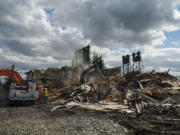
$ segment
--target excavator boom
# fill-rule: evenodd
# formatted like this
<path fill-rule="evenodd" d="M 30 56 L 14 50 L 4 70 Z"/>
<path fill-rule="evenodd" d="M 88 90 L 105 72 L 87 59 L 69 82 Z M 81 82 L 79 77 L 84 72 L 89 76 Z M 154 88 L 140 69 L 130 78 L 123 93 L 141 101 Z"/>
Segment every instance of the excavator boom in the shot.
<path fill-rule="evenodd" d="M 22 85 L 24 80 L 23 79 L 20 75 L 18 75 L 20 74 L 15 71 L 7 69 L 0 69 L 0 76 L 6 76 L 11 78 L 11 80 L 12 78 L 14 82 L 18 85 Z"/>

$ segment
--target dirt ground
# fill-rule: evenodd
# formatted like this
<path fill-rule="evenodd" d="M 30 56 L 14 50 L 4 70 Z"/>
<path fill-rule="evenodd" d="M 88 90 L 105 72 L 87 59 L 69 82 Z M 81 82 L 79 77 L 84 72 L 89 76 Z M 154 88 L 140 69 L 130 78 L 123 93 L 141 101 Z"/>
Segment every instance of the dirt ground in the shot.
<path fill-rule="evenodd" d="M 15 106 L 11 107 L 1 102 L 0 105 L 0 135 L 172 135 L 180 135 L 180 127 L 179 129 L 180 122 L 179 118 L 180 114 L 180 108 L 166 110 L 159 110 L 155 108 L 150 109 L 142 115 L 139 116 L 134 113 L 130 113 L 122 112 L 122 110 L 116 109 L 112 109 L 106 108 L 106 111 L 98 110 L 97 108 L 100 104 L 94 105 L 96 104 L 90 105 L 90 108 L 86 108 L 82 106 L 75 106 L 71 108 L 68 108 L 58 103 L 50 104 L 46 105 L 42 104 L 42 105 L 19 106 Z M 62 106 L 54 111 L 51 110 L 57 106 Z M 93 109 L 94 106 L 97 109 Z M 158 110 L 155 113 L 154 110 Z"/>
<path fill-rule="evenodd" d="M 53 107 L 58 105 L 52 104 L 47 105 L 43 105 L 21 106 L 16 106 L 12 107 L 6 106 L 0 106 L 0 135 L 60 135 L 103 135 L 161 135 L 171 135 L 171 134 L 175 135 L 179 135 L 180 131 L 179 126 L 179 118 L 175 121 L 168 122 L 154 121 L 150 118 L 144 119 L 143 116 L 136 116 L 132 114 L 122 113 L 117 110 L 103 111 L 89 109 L 78 107 L 78 106 L 71 108 L 62 107 L 55 110 L 56 111 L 51 111 Z"/>
<path fill-rule="evenodd" d="M 37 135 L 75 135 L 98 135 L 100 134 L 105 135 L 109 134 L 114 135 L 127 135 L 128 133 L 127 128 L 123 126 L 122 126 L 105 116 L 106 115 L 102 112 L 89 111 L 89 110 L 77 108 L 69 109 L 63 108 L 56 110 L 58 111 L 50 112 L 52 105 L 34 105 L 32 106 L 25 106 L 7 107 L 9 106 L 4 107 L 0 107 L 0 135 L 30 135 L 28 134 Z"/>

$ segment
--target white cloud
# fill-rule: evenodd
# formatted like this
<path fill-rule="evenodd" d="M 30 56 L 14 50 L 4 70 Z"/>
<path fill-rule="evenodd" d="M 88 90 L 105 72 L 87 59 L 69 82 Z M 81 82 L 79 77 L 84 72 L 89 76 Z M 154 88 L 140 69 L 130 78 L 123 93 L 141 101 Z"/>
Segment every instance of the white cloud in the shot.
<path fill-rule="evenodd" d="M 143 55 L 145 64 L 148 67 L 152 66 L 159 67 L 171 67 L 174 71 L 179 65 L 179 54 L 180 52 L 178 48 L 168 48 L 156 49 L 156 45 L 163 45 L 167 38 L 163 32 L 178 30 L 180 29 L 180 14 L 177 8 L 179 1 L 175 0 L 170 1 L 164 0 L 153 0 L 149 1 L 141 0 L 112 0 L 114 1 L 106 0 L 58 0 L 25 0 L 27 1 L 19 0 L 7 0 L 5 1 L 0 1 L 0 55 L 3 59 L 1 67 L 7 67 L 12 64 L 16 63 L 18 68 L 34 68 L 62 66 L 63 65 L 70 64 L 73 56 L 73 51 L 82 47 L 90 43 L 92 46 L 92 50 L 96 51 L 105 58 L 105 61 L 109 67 L 117 66 L 121 66 L 121 55 L 129 53 L 133 50 L 144 49 L 144 54 Z M 44 8 L 54 9 L 53 13 L 51 16 L 44 11 Z M 62 26 L 66 26 L 66 30 L 62 30 Z M 57 25 L 56 26 L 52 26 L 51 22 Z M 48 21 L 50 17 L 52 21 Z M 110 48 L 117 48 L 115 49 L 108 49 Z"/>

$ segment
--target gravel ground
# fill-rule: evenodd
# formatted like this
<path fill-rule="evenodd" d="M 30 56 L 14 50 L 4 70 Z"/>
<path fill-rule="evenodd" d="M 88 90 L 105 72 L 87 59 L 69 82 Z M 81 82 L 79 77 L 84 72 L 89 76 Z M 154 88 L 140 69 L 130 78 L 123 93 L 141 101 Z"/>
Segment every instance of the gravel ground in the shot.
<path fill-rule="evenodd" d="M 65 109 L 60 109 L 54 113 L 49 112 L 50 107 L 45 106 L 41 106 L 33 105 L 35 106 L 23 107 L 1 107 L 0 110 L 0 135 L 109 135 L 107 134 L 116 135 L 127 135 L 128 133 L 127 129 L 126 128 L 111 120 L 106 117 L 101 117 L 101 113 L 97 115 L 89 113 L 84 113 L 86 112 L 80 113 L 75 111 L 69 111 Z"/>

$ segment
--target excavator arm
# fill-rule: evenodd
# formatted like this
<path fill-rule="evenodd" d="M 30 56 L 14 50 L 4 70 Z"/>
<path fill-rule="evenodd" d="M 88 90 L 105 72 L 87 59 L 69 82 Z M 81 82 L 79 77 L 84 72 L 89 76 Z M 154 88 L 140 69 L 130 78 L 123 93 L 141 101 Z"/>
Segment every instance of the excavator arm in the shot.
<path fill-rule="evenodd" d="M 0 76 L 6 76 L 11 78 L 11 80 L 12 78 L 14 82 L 18 85 L 22 85 L 24 81 L 23 78 L 19 75 L 20 74 L 15 71 L 7 69 L 0 69 Z"/>
<path fill-rule="evenodd" d="M 85 75 L 90 71 L 93 69 L 95 69 L 95 71 L 103 80 L 105 78 L 101 71 L 100 70 L 97 66 L 96 64 L 92 65 L 91 65 L 81 73 L 80 79 L 80 83 L 83 84 L 85 83 Z"/>
<path fill-rule="evenodd" d="M 90 71 L 93 69 L 95 69 L 95 71 L 103 80 L 105 78 L 101 71 L 100 70 L 97 66 L 98 65 L 95 64 L 91 65 L 81 73 L 80 80 L 81 81 L 72 81 L 71 79 L 70 84 L 71 85 L 73 85 L 71 86 L 76 85 L 78 86 L 85 83 L 85 75 Z"/>
<path fill-rule="evenodd" d="M 91 65 L 81 73 L 80 79 L 80 83 L 83 84 L 85 83 L 85 78 L 84 78 L 87 73 L 94 68 L 96 67 L 93 65 Z"/>

